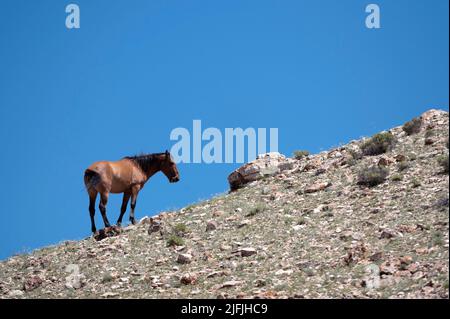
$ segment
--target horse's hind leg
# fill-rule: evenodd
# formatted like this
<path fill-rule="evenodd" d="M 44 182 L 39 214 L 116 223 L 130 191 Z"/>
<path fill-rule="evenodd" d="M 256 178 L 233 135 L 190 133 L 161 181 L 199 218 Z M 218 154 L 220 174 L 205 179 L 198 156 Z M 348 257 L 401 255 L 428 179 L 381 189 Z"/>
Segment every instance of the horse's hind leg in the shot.
<path fill-rule="evenodd" d="M 101 212 L 105 227 L 110 227 L 110 224 L 107 218 L 106 213 L 106 207 L 108 200 L 109 193 L 101 193 L 101 198 L 99 206 L 100 212 Z"/>
<path fill-rule="evenodd" d="M 117 226 L 119 226 L 120 228 L 122 221 L 123 217 L 126 211 L 127 206 L 129 199 L 131 195 L 132 194 L 128 193 L 125 192 L 124 194 L 121 208 L 120 215 L 117 222 Z"/>
<path fill-rule="evenodd" d="M 95 192 L 89 192 L 89 208 L 91 223 L 91 227 L 92 233 L 94 233 L 96 232 L 95 219 L 95 205 L 97 194 L 96 190 Z"/>
<path fill-rule="evenodd" d="M 137 198 L 140 188 L 139 186 L 136 186 L 132 188 L 131 198 L 131 202 L 130 207 L 131 207 L 130 216 L 130 222 L 134 225 L 136 224 L 135 217 L 135 213 L 134 213 L 136 205 Z"/>

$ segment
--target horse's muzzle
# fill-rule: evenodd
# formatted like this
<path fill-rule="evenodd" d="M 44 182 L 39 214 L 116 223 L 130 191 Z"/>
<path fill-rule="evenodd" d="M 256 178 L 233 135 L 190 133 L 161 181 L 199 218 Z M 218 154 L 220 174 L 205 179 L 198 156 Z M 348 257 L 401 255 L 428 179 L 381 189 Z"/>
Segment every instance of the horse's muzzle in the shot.
<path fill-rule="evenodd" d="M 179 181 L 180 179 L 177 175 L 176 177 L 172 177 L 170 180 L 170 183 L 175 183 Z"/>

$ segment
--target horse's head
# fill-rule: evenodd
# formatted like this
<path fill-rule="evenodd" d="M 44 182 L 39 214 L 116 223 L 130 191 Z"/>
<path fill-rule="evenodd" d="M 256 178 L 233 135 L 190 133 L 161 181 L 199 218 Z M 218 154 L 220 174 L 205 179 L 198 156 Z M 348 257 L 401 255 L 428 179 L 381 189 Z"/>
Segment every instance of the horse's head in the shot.
<path fill-rule="evenodd" d="M 161 162 L 161 170 L 165 175 L 168 179 L 170 183 L 174 183 L 179 181 L 180 180 L 179 173 L 177 167 L 170 154 L 166 149 L 163 160 Z"/>

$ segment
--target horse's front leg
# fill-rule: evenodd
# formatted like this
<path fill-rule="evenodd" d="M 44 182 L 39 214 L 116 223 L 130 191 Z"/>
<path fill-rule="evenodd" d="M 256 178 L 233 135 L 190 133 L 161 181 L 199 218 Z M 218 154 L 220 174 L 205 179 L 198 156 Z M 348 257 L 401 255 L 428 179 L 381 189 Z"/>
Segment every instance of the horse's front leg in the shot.
<path fill-rule="evenodd" d="M 106 207 L 108 200 L 109 193 L 103 193 L 105 194 L 101 194 L 101 198 L 99 206 L 100 211 L 104 222 L 105 228 L 108 227 L 110 227 L 110 224 L 107 218 L 106 213 Z"/>
<path fill-rule="evenodd" d="M 136 205 L 137 198 L 140 188 L 139 186 L 136 186 L 132 188 L 131 199 L 131 203 L 130 208 L 131 206 L 130 215 L 130 221 L 134 226 L 136 223 L 135 218 L 135 214 L 134 212 Z"/>
<path fill-rule="evenodd" d="M 127 206 L 131 195 L 130 193 L 125 192 L 123 198 L 120 214 L 120 215 L 117 221 L 117 226 L 119 226 L 120 228 L 122 221 L 123 217 L 126 211 Z"/>

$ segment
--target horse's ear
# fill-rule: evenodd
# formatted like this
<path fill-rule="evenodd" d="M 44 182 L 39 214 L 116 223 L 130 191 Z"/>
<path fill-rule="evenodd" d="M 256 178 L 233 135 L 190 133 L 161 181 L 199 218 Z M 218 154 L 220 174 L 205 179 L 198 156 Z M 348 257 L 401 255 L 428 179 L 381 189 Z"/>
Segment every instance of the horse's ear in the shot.
<path fill-rule="evenodd" d="M 170 158 L 170 153 L 167 149 L 165 152 L 166 159 Z"/>

